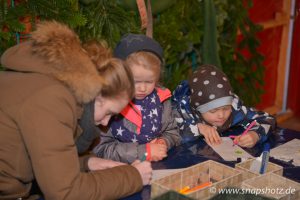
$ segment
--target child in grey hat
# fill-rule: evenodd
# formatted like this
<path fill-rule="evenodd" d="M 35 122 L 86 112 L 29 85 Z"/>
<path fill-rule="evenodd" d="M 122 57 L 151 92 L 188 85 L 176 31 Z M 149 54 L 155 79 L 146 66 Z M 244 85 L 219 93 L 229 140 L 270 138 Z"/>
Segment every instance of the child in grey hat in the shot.
<path fill-rule="evenodd" d="M 167 88 L 163 88 L 158 84 L 160 77 L 163 60 L 163 50 L 158 42 L 151 38 L 141 34 L 126 34 L 117 45 L 114 51 L 114 56 L 118 58 L 123 59 L 132 71 L 135 83 L 135 93 L 134 98 L 121 112 L 121 114 L 110 120 L 109 129 L 107 133 L 101 132 L 99 145 L 94 148 L 94 152 L 97 156 L 118 161 L 130 163 L 137 159 L 152 161 L 158 161 L 164 159 L 167 155 L 167 151 L 174 146 L 180 144 L 180 137 L 178 128 L 173 113 L 171 105 L 171 93 Z"/>
<path fill-rule="evenodd" d="M 243 147 L 251 148 L 258 142 L 262 143 L 267 140 L 269 132 L 275 128 L 275 118 L 267 113 L 244 106 L 238 96 L 234 94 L 227 76 L 219 69 L 212 65 L 203 65 L 193 73 L 189 80 L 182 81 L 182 82 L 173 93 L 172 101 L 173 107 L 177 112 L 176 120 L 178 124 L 182 138 L 182 142 L 187 142 L 203 136 L 209 144 L 217 144 L 221 142 L 220 136 L 222 136 L 224 132 L 230 128 L 238 126 L 248 127 L 251 122 L 256 121 L 254 126 L 246 134 L 235 137 L 234 142 Z"/>

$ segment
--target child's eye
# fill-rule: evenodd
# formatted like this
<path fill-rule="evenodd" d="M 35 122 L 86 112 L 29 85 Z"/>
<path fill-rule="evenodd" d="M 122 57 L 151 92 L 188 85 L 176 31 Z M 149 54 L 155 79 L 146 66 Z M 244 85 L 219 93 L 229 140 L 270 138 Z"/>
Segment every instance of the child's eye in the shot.
<path fill-rule="evenodd" d="M 108 109 L 105 113 L 107 115 L 112 115 L 112 111 Z"/>
<path fill-rule="evenodd" d="M 208 111 L 211 113 L 214 113 L 218 110 L 213 109 L 213 110 Z"/>
<path fill-rule="evenodd" d="M 223 108 L 223 110 L 227 111 L 231 109 L 231 106 L 227 106 Z"/>

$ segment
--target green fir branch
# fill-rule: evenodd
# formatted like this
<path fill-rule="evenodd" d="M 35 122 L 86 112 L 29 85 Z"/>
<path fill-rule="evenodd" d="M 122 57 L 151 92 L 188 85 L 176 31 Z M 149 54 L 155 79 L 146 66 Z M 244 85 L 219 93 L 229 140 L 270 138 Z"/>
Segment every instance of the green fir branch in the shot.
<path fill-rule="evenodd" d="M 133 32 L 137 30 L 134 18 L 134 12 L 129 12 L 125 10 L 121 7 L 114 1 L 109 1 L 102 0 L 96 1 L 91 3 L 87 5 L 83 4 L 81 6 L 81 13 L 88 19 L 88 23 L 84 26 L 78 28 L 78 32 L 82 39 L 85 40 L 95 39 L 100 40 L 106 40 L 110 46 L 114 46 L 120 39 L 122 35 L 129 32 Z"/>

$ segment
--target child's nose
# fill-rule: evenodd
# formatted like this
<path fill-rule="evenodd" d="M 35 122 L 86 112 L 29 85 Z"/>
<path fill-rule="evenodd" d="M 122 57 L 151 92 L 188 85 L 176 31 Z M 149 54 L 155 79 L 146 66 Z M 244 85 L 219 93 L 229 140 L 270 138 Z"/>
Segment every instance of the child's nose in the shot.
<path fill-rule="evenodd" d="M 146 89 L 146 84 L 145 83 L 141 83 L 139 86 L 139 90 L 141 91 L 145 91 Z"/>
<path fill-rule="evenodd" d="M 224 112 L 223 111 L 219 111 L 218 114 L 219 119 L 220 118 L 224 118 Z"/>
<path fill-rule="evenodd" d="M 109 121 L 111 117 L 110 116 L 106 116 L 103 120 L 102 118 L 101 125 L 106 126 L 107 126 Z"/>

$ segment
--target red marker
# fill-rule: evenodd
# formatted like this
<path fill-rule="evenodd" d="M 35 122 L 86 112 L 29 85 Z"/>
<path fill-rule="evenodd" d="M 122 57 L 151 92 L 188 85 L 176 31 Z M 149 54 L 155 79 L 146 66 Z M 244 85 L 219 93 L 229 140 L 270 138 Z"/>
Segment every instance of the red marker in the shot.
<path fill-rule="evenodd" d="M 255 125 L 256 125 L 256 120 L 255 120 L 253 121 L 249 124 L 249 125 L 244 131 L 241 135 L 242 136 L 248 133 L 249 130 Z M 235 138 L 238 136 L 230 135 L 229 137 L 234 139 Z M 236 145 L 239 143 L 235 141 L 233 142 L 235 146 Z"/>

